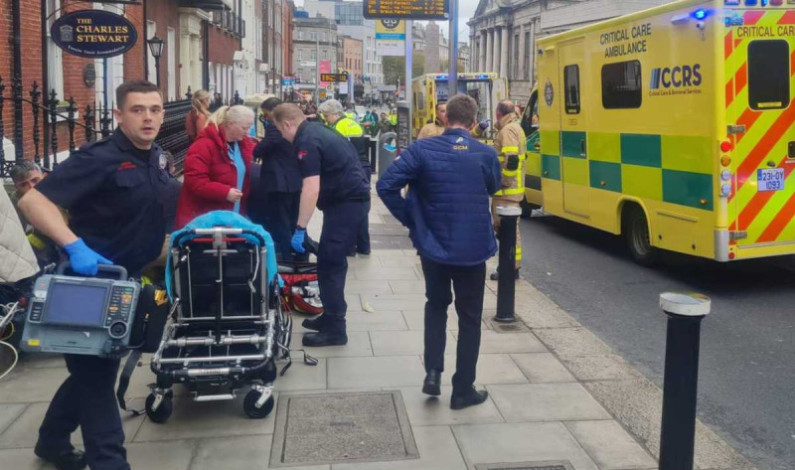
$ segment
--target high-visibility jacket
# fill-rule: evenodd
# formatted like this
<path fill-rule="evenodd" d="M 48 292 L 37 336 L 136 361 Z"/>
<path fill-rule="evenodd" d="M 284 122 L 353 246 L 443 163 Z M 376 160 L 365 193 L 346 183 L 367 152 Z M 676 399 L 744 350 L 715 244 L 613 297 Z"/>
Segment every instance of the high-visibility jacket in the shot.
<path fill-rule="evenodd" d="M 354 112 L 348 111 L 350 112 L 346 112 L 345 115 L 346 117 L 351 119 L 355 121 L 357 120 L 357 116 L 355 112 Z"/>
<path fill-rule="evenodd" d="M 518 202 L 523 199 L 525 190 L 524 181 L 524 166 L 526 147 L 526 136 L 520 124 L 520 118 L 515 112 L 502 117 L 496 126 L 498 132 L 494 141 L 494 147 L 497 151 L 499 160 L 502 167 L 502 188 L 493 196 Z"/>
<path fill-rule="evenodd" d="M 346 116 L 339 119 L 330 126 L 341 135 L 349 140 L 356 149 L 359 158 L 363 165 L 370 165 L 367 142 L 368 138 L 365 136 L 363 127 L 353 119 Z"/>

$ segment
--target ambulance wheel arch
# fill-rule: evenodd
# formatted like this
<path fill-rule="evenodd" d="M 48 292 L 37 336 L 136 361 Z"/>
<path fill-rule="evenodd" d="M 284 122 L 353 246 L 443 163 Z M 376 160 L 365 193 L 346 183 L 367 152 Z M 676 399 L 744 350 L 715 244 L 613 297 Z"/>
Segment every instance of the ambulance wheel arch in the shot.
<path fill-rule="evenodd" d="M 649 222 L 649 218 L 644 208 L 639 202 L 632 200 L 625 200 L 620 204 L 619 209 L 621 224 L 620 232 L 626 242 L 629 253 L 636 262 L 644 266 L 651 266 L 655 265 L 659 257 L 659 249 L 653 246 L 651 239 L 651 235 L 652 231 Z"/>

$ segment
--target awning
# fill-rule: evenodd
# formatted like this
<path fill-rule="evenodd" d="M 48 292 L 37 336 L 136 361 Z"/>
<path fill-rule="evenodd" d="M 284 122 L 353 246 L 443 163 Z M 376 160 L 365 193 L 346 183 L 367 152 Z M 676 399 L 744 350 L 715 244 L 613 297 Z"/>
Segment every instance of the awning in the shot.
<path fill-rule="evenodd" d="M 179 0 L 179 6 L 187 8 L 196 8 L 206 10 L 232 10 L 227 0 Z"/>

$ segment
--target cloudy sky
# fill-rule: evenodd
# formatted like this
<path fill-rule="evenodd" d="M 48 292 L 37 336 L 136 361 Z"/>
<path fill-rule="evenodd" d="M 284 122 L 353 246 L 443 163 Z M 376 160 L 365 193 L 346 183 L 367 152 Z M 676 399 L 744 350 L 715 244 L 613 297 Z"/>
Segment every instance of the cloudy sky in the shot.
<path fill-rule="evenodd" d="M 472 16 L 478 4 L 478 0 L 458 0 L 459 12 L 459 41 L 469 42 L 469 32 L 466 23 Z M 441 28 L 444 36 L 447 37 L 449 28 L 445 22 L 438 22 Z M 295 0 L 296 7 L 303 7 L 303 0 Z"/>

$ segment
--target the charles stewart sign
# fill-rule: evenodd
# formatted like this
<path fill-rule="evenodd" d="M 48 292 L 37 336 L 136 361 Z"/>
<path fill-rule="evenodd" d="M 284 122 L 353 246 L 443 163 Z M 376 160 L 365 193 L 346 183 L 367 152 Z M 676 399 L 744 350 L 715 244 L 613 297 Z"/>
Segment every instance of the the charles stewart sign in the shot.
<path fill-rule="evenodd" d="M 90 58 L 106 58 L 116 56 L 124 53 L 134 46 L 138 37 L 137 31 L 131 23 L 122 16 L 101 10 L 82 10 L 63 15 L 52 24 L 51 35 L 57 45 L 70 54 Z"/>

